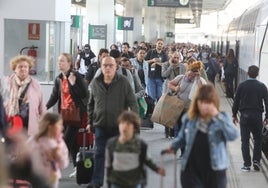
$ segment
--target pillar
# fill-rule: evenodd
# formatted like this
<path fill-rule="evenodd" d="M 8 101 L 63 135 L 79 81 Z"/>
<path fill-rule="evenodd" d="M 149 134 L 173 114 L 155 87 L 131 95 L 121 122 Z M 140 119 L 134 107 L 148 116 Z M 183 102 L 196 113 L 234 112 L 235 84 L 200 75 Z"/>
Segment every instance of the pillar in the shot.
<path fill-rule="evenodd" d="M 129 17 L 134 17 L 134 26 L 133 31 L 124 31 L 124 41 L 126 41 L 130 43 L 131 46 L 135 40 L 140 42 L 143 39 L 142 34 L 142 16 L 143 0 L 134 0 L 136 1 L 130 0 L 126 0 L 125 7 L 124 16 Z"/>
<path fill-rule="evenodd" d="M 104 40 L 90 39 L 90 44 L 93 52 L 98 53 L 99 49 L 102 48 L 109 48 L 110 45 L 114 43 L 115 33 L 115 18 L 114 14 L 115 10 L 115 5 L 113 0 L 87 0 L 86 3 L 87 15 L 86 19 L 88 24 L 95 25 L 103 25 L 107 24 L 107 38 L 106 45 L 105 47 L 105 42 Z M 87 30 L 88 30 L 88 26 L 87 28 L 83 28 Z"/>
<path fill-rule="evenodd" d="M 155 43 L 158 36 L 158 32 L 156 28 L 157 23 L 156 16 L 157 16 L 156 12 L 156 8 L 154 7 L 150 7 L 146 6 L 145 8 L 144 15 L 144 37 L 146 42 L 148 42 Z"/>

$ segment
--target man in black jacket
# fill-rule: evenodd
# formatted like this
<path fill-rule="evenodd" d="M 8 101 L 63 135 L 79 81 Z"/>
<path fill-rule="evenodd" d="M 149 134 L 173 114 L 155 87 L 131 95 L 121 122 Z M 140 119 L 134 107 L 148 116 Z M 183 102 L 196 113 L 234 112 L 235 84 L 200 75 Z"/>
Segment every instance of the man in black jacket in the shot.
<path fill-rule="evenodd" d="M 88 105 L 88 110 L 89 122 L 88 129 L 93 125 L 95 132 L 95 140 L 96 150 L 94 162 L 94 167 L 92 180 L 88 187 L 89 188 L 98 188 L 103 185 L 104 173 L 104 161 L 105 149 L 106 143 L 108 139 L 119 134 L 117 119 L 121 112 L 125 110 L 130 109 L 138 114 L 138 108 L 136 98 L 129 82 L 125 76 L 121 75 L 116 72 L 117 66 L 116 62 L 114 58 L 110 56 L 103 58 L 101 64 L 101 74 L 92 80 L 91 85 L 91 90 Z"/>
<path fill-rule="evenodd" d="M 240 122 L 240 127 L 242 147 L 242 154 L 244 162 L 244 166 L 242 167 L 242 171 L 250 171 L 251 163 L 252 165 L 249 146 L 250 133 L 252 133 L 254 141 L 253 157 L 252 162 L 253 160 L 253 166 L 254 170 L 259 171 L 260 169 L 260 164 L 262 145 L 262 133 L 261 135 L 263 123 L 262 118 L 262 113 L 264 112 L 264 108 L 263 103 L 265 106 L 265 117 L 264 124 L 266 125 L 268 122 L 268 111 L 267 113 L 268 105 L 268 94 L 266 86 L 261 82 L 255 79 L 258 76 L 259 70 L 258 66 L 253 65 L 248 68 L 248 73 L 249 79 L 243 82 L 239 85 L 235 96 L 232 110 L 233 114 L 233 119 L 234 123 L 237 123 L 237 115 L 238 109 L 241 113 Z"/>

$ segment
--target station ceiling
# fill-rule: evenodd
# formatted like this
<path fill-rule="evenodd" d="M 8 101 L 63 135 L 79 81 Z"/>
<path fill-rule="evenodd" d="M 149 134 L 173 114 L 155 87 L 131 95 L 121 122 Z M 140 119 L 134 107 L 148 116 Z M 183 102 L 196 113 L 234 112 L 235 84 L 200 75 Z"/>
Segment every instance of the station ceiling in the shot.
<path fill-rule="evenodd" d="M 195 27 L 200 27 L 201 15 L 203 14 L 207 14 L 225 9 L 232 0 L 189 0 L 189 7 L 185 8 L 170 8 L 170 7 L 166 9 L 175 9 L 171 12 L 175 13 L 174 17 L 177 18 L 184 19 L 182 18 L 192 19 L 193 23 L 197 26 Z M 75 4 L 86 7 L 86 0 L 72 0 L 72 3 Z M 124 6 L 126 2 L 126 0 L 115 0 L 115 2 Z M 143 0 L 143 6 L 146 7 L 148 2 L 148 0 Z M 164 0 L 167 1 L 177 1 L 175 0 Z"/>

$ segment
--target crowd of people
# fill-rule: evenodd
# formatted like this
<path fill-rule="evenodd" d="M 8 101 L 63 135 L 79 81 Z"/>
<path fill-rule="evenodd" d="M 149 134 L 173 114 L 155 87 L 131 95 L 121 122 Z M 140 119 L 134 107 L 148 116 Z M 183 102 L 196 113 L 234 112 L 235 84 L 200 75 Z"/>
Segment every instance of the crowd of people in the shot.
<path fill-rule="evenodd" d="M 96 57 L 89 44 L 85 45 L 83 50 L 79 52 L 73 63 L 73 56 L 67 53 L 61 53 L 58 58 L 58 67 L 60 74 L 56 77 L 49 100 L 45 103 L 39 82 L 28 73 L 33 65 L 33 60 L 30 56 L 19 55 L 11 59 L 10 66 L 13 73 L 1 79 L 0 89 L 1 93 L 0 100 L 1 123 L 0 130 L 2 155 L 6 154 L 6 160 L 10 162 L 5 166 L 1 156 L 0 168 L 10 175 L 0 176 L 1 184 L 8 183 L 8 179 L 24 179 L 28 181 L 35 187 L 58 187 L 61 171 L 69 165 L 69 153 L 74 169 L 70 177 L 76 176 L 76 156 L 79 150 L 76 139 L 83 120 L 86 116 L 87 131 L 94 131 L 95 153 L 93 175 L 87 188 L 99 188 L 105 185 L 105 177 L 110 188 L 120 188 L 124 187 L 139 188 L 144 187 L 144 165 L 148 166 L 160 175 L 165 177 L 165 169 L 156 165 L 149 156 L 146 143 L 138 136 L 141 123 L 138 100 L 148 94 L 156 104 L 162 95 L 166 93 L 175 95 L 184 101 L 185 105 L 182 113 L 173 128 L 164 128 L 165 138 L 175 138 L 169 148 L 163 150 L 163 153 L 173 153 L 181 148 L 181 187 L 206 187 L 210 188 L 227 187 L 226 170 L 228 166 L 228 155 L 225 142 L 235 140 L 239 135 L 233 123 L 237 123 L 237 111 L 241 112 L 240 127 L 242 141 L 243 171 L 249 171 L 252 164 L 256 171 L 260 171 L 262 112 L 266 112 L 264 123 L 267 124 L 268 95 L 266 86 L 256 79 L 259 69 L 255 66 L 250 66 L 248 72 L 249 80 L 239 86 L 236 93 L 233 83 L 237 75 L 238 63 L 231 48 L 225 58 L 211 51 L 207 45 L 200 46 L 191 44 L 171 44 L 165 45 L 163 39 L 157 39 L 155 46 L 142 42 L 135 42 L 132 49 L 127 41 L 120 46 L 114 44 L 108 49 L 102 48 Z M 219 111 L 220 101 L 215 86 L 217 79 L 224 81 L 226 86 L 226 97 L 234 98 L 233 113 L 233 120 L 228 113 Z M 249 137 L 251 131 L 254 137 L 254 152 L 252 162 L 249 152 Z M 57 104 L 56 111 L 52 113 L 49 109 Z"/>

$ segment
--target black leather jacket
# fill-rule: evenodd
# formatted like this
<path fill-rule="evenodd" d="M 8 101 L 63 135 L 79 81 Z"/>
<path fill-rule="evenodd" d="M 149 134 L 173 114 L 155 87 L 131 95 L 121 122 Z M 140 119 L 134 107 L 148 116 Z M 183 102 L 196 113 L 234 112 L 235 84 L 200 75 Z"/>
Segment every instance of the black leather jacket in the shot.
<path fill-rule="evenodd" d="M 76 77 L 76 81 L 74 85 L 71 85 L 69 81 L 68 82 L 70 93 L 74 102 L 77 107 L 80 107 L 80 111 L 82 112 L 86 112 L 86 103 L 83 102 L 88 95 L 88 91 L 84 80 L 83 79 L 79 74 L 79 73 L 70 69 L 68 72 L 67 77 L 68 78 L 70 74 L 70 72 L 73 72 L 74 73 Z M 58 110 L 60 113 L 61 99 L 61 85 L 63 76 L 62 73 L 56 77 L 53 89 L 49 99 L 46 105 L 47 109 L 48 109 L 56 104 L 57 101 L 58 103 Z"/>

